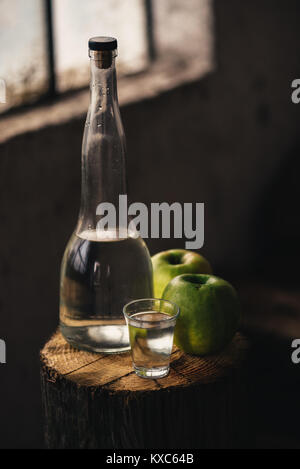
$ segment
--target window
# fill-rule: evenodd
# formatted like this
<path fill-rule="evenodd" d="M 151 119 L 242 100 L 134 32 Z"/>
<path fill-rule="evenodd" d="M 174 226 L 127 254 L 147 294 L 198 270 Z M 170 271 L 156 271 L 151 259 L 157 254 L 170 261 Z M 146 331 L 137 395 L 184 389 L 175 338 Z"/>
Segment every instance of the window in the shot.
<path fill-rule="evenodd" d="M 0 104 L 0 110 L 5 110 L 9 107 L 35 100 L 40 96 L 47 92 L 48 82 L 46 45 L 46 32 L 45 27 L 43 2 L 39 0 L 1 0 L 0 3 L 0 77 L 5 82 L 6 88 L 6 103 Z"/>
<path fill-rule="evenodd" d="M 184 67 L 191 61 L 205 73 L 212 65 L 212 0 L 124 0 L 47 0 L 0 0 L 0 16 L 1 46 L 0 79 L 6 83 L 6 103 L 0 105 L 0 112 L 19 105 L 33 102 L 42 97 L 87 86 L 89 79 L 89 64 L 87 56 L 87 42 L 89 37 L 97 35 L 108 35 L 117 37 L 119 46 L 118 75 L 128 75 L 146 71 L 154 61 L 172 62 Z"/>

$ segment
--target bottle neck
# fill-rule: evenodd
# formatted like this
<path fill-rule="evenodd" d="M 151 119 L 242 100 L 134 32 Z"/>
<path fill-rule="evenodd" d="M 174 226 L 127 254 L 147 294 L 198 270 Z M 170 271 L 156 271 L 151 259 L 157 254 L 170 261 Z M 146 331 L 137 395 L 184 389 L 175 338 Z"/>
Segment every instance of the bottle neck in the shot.
<path fill-rule="evenodd" d="M 126 194 L 125 151 L 125 137 L 120 114 L 118 102 L 115 63 L 115 59 L 112 55 L 103 59 L 91 57 L 91 87 L 90 103 L 85 126 L 82 149 L 82 177 L 81 206 L 77 232 L 96 229 L 99 218 L 99 204 L 108 203 L 113 205 L 118 212 L 119 194 Z"/>
<path fill-rule="evenodd" d="M 112 56 L 110 66 L 106 68 L 102 68 L 102 63 L 91 58 L 90 69 L 91 73 L 90 88 L 90 108 L 96 115 L 101 113 L 103 118 L 106 106 L 112 106 L 115 108 L 119 107 L 118 103 L 117 86 L 115 62 L 115 58 Z"/>

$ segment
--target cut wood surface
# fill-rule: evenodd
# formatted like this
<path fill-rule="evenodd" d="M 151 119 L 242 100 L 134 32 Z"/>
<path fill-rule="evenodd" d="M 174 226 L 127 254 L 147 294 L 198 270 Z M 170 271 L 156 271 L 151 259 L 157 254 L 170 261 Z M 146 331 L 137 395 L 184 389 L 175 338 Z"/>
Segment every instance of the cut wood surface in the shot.
<path fill-rule="evenodd" d="M 215 381 L 230 371 L 232 367 L 238 366 L 243 357 L 247 344 L 245 337 L 237 333 L 231 344 L 222 353 L 206 357 L 199 357 L 185 354 L 175 347 L 173 349 L 169 376 L 161 379 L 144 379 L 137 376 L 133 370 L 130 352 L 118 354 L 97 354 L 75 349 L 66 342 L 61 334 L 57 331 L 41 351 L 42 365 L 48 369 L 50 379 L 54 381 L 58 378 L 63 377 L 82 386 L 103 386 L 114 391 L 121 390 L 133 391 L 156 390 L 163 387 L 186 386 L 196 383 L 206 383 Z"/>
<path fill-rule="evenodd" d="M 247 407 L 245 393 L 246 387 L 243 378 L 243 362 L 248 344 L 244 336 L 238 333 L 230 345 L 221 353 L 207 357 L 199 357 L 186 354 L 174 347 L 171 357 L 170 373 L 167 377 L 159 379 L 144 379 L 137 376 L 133 370 L 130 352 L 109 355 L 92 353 L 75 349 L 66 342 L 60 333 L 56 332 L 41 351 L 41 376 L 43 404 L 45 413 L 45 436 L 47 447 L 54 448 L 227 448 L 244 446 L 247 421 L 244 412 Z"/>

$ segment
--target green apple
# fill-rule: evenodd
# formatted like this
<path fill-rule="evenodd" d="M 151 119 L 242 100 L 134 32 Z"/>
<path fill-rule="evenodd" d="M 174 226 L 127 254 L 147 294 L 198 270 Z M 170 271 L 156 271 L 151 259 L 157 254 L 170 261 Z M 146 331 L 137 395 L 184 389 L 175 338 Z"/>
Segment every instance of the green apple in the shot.
<path fill-rule="evenodd" d="M 232 339 L 236 332 L 239 323 L 240 315 L 240 307 L 237 293 L 231 284 L 224 280 L 215 276 L 198 274 L 185 274 L 176 277 L 168 284 L 163 294 L 163 298 L 171 301 L 177 304 L 181 310 L 175 328 L 174 341 L 177 346 L 185 352 L 197 355 L 206 355 L 218 352 L 224 348 Z"/>
<path fill-rule="evenodd" d="M 175 277 L 182 274 L 191 273 L 200 273 L 211 274 L 212 270 L 208 261 L 201 255 L 195 252 L 182 249 L 173 249 L 158 253 L 152 257 L 154 280 L 154 296 L 157 298 L 161 298 L 164 290 L 168 283 Z"/>

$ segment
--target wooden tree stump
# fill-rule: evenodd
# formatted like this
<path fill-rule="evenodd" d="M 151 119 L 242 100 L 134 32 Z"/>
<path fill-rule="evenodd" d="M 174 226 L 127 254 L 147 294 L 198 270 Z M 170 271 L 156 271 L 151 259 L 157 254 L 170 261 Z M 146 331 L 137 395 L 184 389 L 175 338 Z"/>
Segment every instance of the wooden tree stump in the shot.
<path fill-rule="evenodd" d="M 219 355 L 202 358 L 185 354 L 174 347 L 171 359 L 171 368 L 169 376 L 161 379 L 142 379 L 133 372 L 130 352 L 114 355 L 97 354 L 76 350 L 67 343 L 58 331 L 48 342 L 41 352 L 41 372 L 42 394 L 46 425 L 46 443 L 49 448 L 104 448 L 108 449 L 155 448 L 191 449 L 198 448 L 231 448 L 247 446 L 247 419 L 245 412 L 248 406 L 242 365 L 247 345 L 246 339 L 238 333 L 228 348 Z"/>

